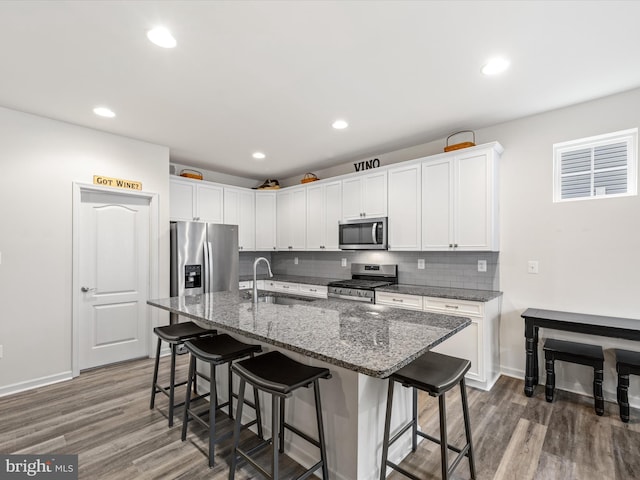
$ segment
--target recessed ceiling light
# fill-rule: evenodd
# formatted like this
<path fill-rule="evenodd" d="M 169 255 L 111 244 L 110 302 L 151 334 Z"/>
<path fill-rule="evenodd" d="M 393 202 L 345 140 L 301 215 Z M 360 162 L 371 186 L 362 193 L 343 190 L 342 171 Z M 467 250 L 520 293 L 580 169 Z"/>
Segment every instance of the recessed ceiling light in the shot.
<path fill-rule="evenodd" d="M 148 39 L 154 44 L 163 48 L 174 48 L 177 44 L 176 39 L 172 35 L 170 31 L 164 27 L 157 27 L 148 31 L 147 34 Z"/>
<path fill-rule="evenodd" d="M 496 75 L 501 73 L 505 71 L 509 67 L 510 63 L 507 59 L 501 57 L 497 57 L 489 60 L 482 68 L 482 73 L 486 75 Z"/>
<path fill-rule="evenodd" d="M 106 107 L 96 107 L 92 110 L 96 115 L 108 118 L 112 118 L 116 116 L 116 114 L 110 109 Z"/>
<path fill-rule="evenodd" d="M 334 121 L 332 125 L 333 128 L 336 129 L 344 129 L 348 127 L 350 125 L 345 120 L 339 119 L 335 121 Z"/>
<path fill-rule="evenodd" d="M 264 153 L 260 152 L 256 152 L 252 154 L 252 157 L 255 159 L 262 159 L 266 158 L 266 155 Z"/>

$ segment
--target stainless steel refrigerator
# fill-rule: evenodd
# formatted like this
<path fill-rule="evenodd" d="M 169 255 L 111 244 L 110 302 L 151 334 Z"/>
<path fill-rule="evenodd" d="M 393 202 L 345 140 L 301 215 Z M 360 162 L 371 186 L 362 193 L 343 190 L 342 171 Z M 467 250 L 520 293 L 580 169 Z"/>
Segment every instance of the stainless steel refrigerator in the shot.
<path fill-rule="evenodd" d="M 171 252 L 170 273 L 171 280 L 170 291 L 171 296 L 195 295 L 209 292 L 224 291 L 238 291 L 239 283 L 238 270 L 239 266 L 238 239 L 238 225 L 211 224 L 195 222 L 170 222 L 170 248 Z M 172 314 L 170 320 L 172 324 L 178 321 L 178 315 Z"/>

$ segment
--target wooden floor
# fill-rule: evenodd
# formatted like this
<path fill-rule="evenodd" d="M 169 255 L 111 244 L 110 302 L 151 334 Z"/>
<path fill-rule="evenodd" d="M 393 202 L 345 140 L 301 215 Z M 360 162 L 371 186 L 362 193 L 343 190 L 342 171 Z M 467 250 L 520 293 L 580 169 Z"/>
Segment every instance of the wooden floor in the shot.
<path fill-rule="evenodd" d="M 153 364 L 151 360 L 140 360 L 84 372 L 74 380 L 0 398 L 0 453 L 45 454 L 79 454 L 79 479 L 198 479 L 227 480 L 231 440 L 222 442 L 216 451 L 216 466 L 208 469 L 206 431 L 198 425 L 191 426 L 186 443 L 180 440 L 181 421 L 177 419 L 172 429 L 167 426 L 166 397 L 157 395 L 157 409 L 149 410 L 149 398 Z M 543 389 L 539 387 L 534 398 L 523 396 L 523 381 L 503 376 L 490 393 L 468 388 L 478 479 L 532 479 L 627 480 L 640 478 L 640 411 L 632 409 L 630 424 L 623 424 L 619 419 L 617 405 L 607 402 L 604 417 L 595 416 L 590 398 L 559 391 L 553 404 L 545 402 Z M 424 440 L 416 452 L 403 462 L 404 467 L 425 479 L 440 478 L 439 446 Z M 456 390 L 447 394 L 450 443 L 464 443 L 459 396 Z M 437 401 L 425 395 L 420 397 L 420 423 L 423 430 L 438 434 Z M 304 470 L 288 458 L 281 460 L 282 472 L 291 478 Z M 261 478 L 246 465 L 238 471 L 237 479 Z M 455 474 L 456 479 L 469 478 L 468 463 L 462 462 Z M 231 428 L 231 422 L 219 415 L 221 433 Z M 179 374 L 186 374 L 186 355 L 179 357 Z M 256 438 L 247 431 L 241 441 L 251 443 Z M 387 478 L 396 480 L 406 478 L 395 472 Z M 268 466 L 268 452 L 263 452 L 264 464 Z"/>

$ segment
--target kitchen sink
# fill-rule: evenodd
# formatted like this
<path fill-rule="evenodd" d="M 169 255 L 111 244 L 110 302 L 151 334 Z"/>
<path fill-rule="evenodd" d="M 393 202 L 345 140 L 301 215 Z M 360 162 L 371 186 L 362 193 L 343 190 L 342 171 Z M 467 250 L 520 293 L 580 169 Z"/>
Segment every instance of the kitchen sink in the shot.
<path fill-rule="evenodd" d="M 258 296 L 258 302 L 261 303 L 275 304 L 286 305 L 302 304 L 311 302 L 315 300 L 314 298 L 299 297 L 287 296 L 266 295 L 264 296 Z"/>
<path fill-rule="evenodd" d="M 308 297 L 287 295 L 273 294 L 258 294 L 258 303 L 262 303 L 283 305 L 287 305 L 306 304 L 317 300 L 316 298 Z M 251 300 L 252 296 L 250 293 L 242 295 L 242 298 Z"/>

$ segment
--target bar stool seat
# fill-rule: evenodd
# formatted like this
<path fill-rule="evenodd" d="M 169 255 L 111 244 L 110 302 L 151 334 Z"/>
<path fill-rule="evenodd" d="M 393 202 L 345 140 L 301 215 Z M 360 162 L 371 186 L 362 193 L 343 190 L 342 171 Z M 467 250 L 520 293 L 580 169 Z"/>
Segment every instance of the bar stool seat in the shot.
<path fill-rule="evenodd" d="M 475 480 L 475 467 L 471 435 L 471 431 L 464 377 L 471 365 L 470 361 L 433 352 L 428 352 L 393 374 L 389 378 L 388 393 L 381 465 L 380 472 L 380 480 L 385 480 L 387 466 L 414 480 L 419 478 L 396 464 L 388 460 L 388 448 L 410 428 L 412 429 L 412 452 L 417 450 L 417 435 L 441 445 L 441 470 L 443 480 L 447 480 L 464 457 L 468 457 L 471 478 Z M 460 385 L 464 423 L 467 444 L 460 448 L 448 444 L 447 435 L 445 393 L 457 385 Z M 440 438 L 434 437 L 418 430 L 417 413 L 417 390 L 424 391 L 439 400 Z M 403 386 L 412 388 L 412 419 L 405 425 L 390 439 L 390 428 L 394 388 L 396 381 Z M 452 450 L 458 454 L 449 467 L 448 450 Z"/>
<path fill-rule="evenodd" d="M 155 405 L 155 397 L 157 393 L 162 393 L 169 397 L 169 406 L 168 421 L 169 427 L 173 427 L 174 413 L 175 407 L 183 406 L 184 402 L 175 403 L 175 387 L 185 385 L 188 381 L 175 382 L 175 376 L 177 347 L 183 344 L 185 340 L 196 338 L 215 335 L 217 331 L 203 328 L 190 321 L 188 321 L 154 328 L 154 332 L 158 338 L 155 361 L 150 404 L 150 409 L 153 409 Z M 159 367 L 160 355 L 162 340 L 169 344 L 171 352 L 171 361 L 170 382 L 168 386 L 159 385 L 157 380 Z"/>
<path fill-rule="evenodd" d="M 586 344 L 555 339 L 546 339 L 544 346 L 546 369 L 546 376 L 545 393 L 547 402 L 553 402 L 555 386 L 555 361 L 558 360 L 592 367 L 594 371 L 593 391 L 595 408 L 596 414 L 600 416 L 604 414 L 603 380 L 604 366 L 604 354 L 601 346 Z"/>
<path fill-rule="evenodd" d="M 233 413 L 232 398 L 237 397 L 233 392 L 231 364 L 235 360 L 250 357 L 261 351 L 261 346 L 244 343 L 226 334 L 222 334 L 213 336 L 193 339 L 184 342 L 185 347 L 191 355 L 186 395 L 181 440 L 186 441 L 188 424 L 190 420 L 194 420 L 209 429 L 209 466 L 214 467 L 215 444 L 231 436 L 233 432 L 231 431 L 224 435 L 216 436 L 216 411 L 228 406 L 228 416 L 233 420 Z M 196 371 L 196 359 L 209 364 L 210 368 L 209 380 L 210 384 L 209 392 L 199 396 L 197 398 L 209 397 L 209 409 L 199 412 L 192 408 L 191 385 L 198 375 Z M 226 402 L 219 404 L 217 397 L 216 372 L 215 367 L 226 363 L 228 367 L 228 396 Z M 262 432 L 259 402 L 257 391 L 254 390 L 254 403 L 247 402 L 243 397 L 239 402 L 245 402 L 256 410 L 256 419 L 242 426 L 247 428 L 255 424 L 258 424 L 258 435 L 262 439 Z M 208 421 L 203 417 L 208 416 Z"/>
<path fill-rule="evenodd" d="M 238 460 L 243 459 L 247 461 L 267 478 L 274 480 L 279 479 L 279 453 L 284 453 L 284 432 L 285 428 L 320 449 L 320 461 L 297 478 L 306 478 L 321 467 L 324 480 L 328 479 L 328 472 L 325 440 L 318 380 L 332 378 L 329 369 L 302 364 L 277 351 L 272 351 L 251 359 L 243 360 L 233 364 L 232 369 L 240 378 L 238 407 L 235 426 L 232 458 L 229 479 L 234 480 Z M 242 411 L 242 402 L 246 383 L 250 384 L 256 390 L 261 390 L 272 395 L 272 438 L 247 451 L 239 449 L 240 423 Z M 314 438 L 285 422 L 285 399 L 292 396 L 294 391 L 302 387 L 308 387 L 312 385 L 314 389 L 318 438 Z M 271 473 L 256 463 L 249 455 L 270 444 L 272 449 L 272 458 Z"/>
<path fill-rule="evenodd" d="M 617 399 L 619 407 L 620 417 L 623 422 L 629 422 L 630 411 L 628 397 L 629 379 L 629 375 L 640 375 L 640 352 L 619 349 L 615 349 L 616 359 L 616 369 L 618 376 L 617 395 Z"/>

